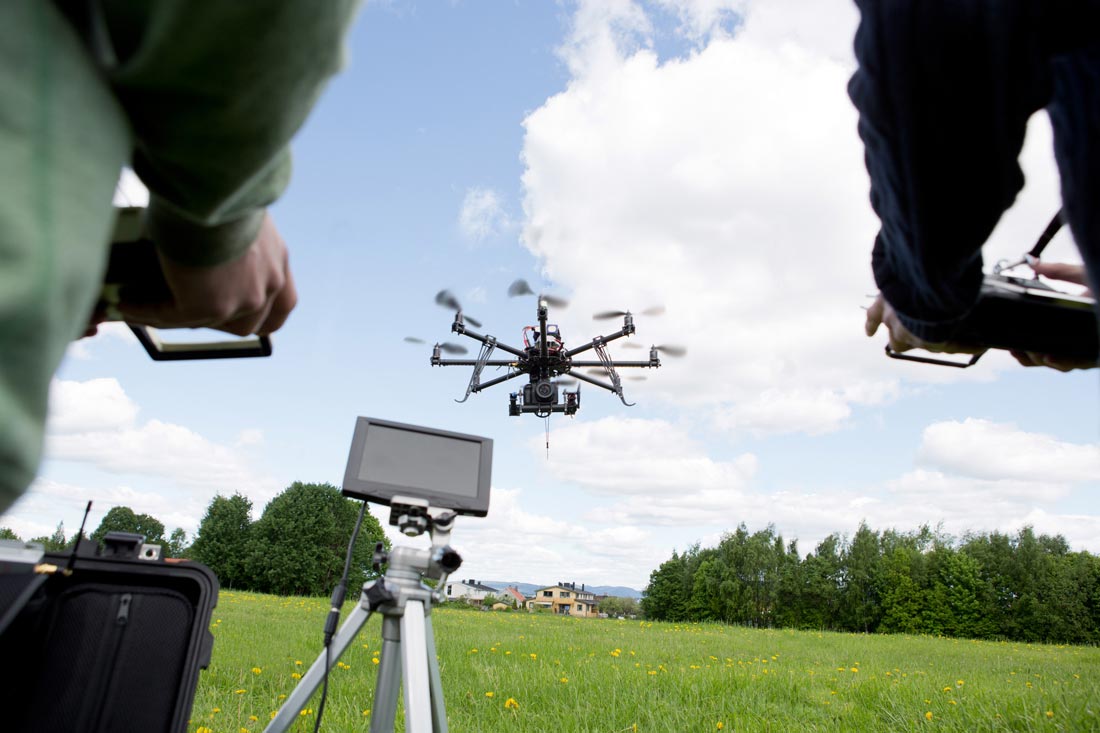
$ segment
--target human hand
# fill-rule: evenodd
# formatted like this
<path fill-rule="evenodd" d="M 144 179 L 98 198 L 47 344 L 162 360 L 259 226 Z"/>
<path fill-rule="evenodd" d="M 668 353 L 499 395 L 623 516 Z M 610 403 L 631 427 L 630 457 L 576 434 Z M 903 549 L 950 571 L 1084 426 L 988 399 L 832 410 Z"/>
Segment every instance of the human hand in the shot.
<path fill-rule="evenodd" d="M 898 353 L 918 348 L 938 353 L 982 354 L 986 349 L 982 347 L 950 342 L 929 342 L 916 337 L 902 324 L 895 311 L 880 293 L 876 297 L 874 302 L 867 310 L 865 325 L 865 332 L 868 337 L 874 336 L 880 325 L 885 325 L 888 331 L 890 348 Z"/>
<path fill-rule="evenodd" d="M 1028 367 L 1043 366 L 1066 372 L 1078 369 L 1097 368 L 1100 364 L 1094 361 L 1075 360 L 1034 352 L 1011 351 L 1012 356 L 1023 366 Z M 1037 260 L 1029 264 L 1035 273 L 1053 279 L 1083 285 L 1087 284 L 1084 266 L 1079 264 L 1053 263 L 1045 263 Z"/>
<path fill-rule="evenodd" d="M 259 231 L 251 246 L 238 258 L 216 266 L 200 267 L 179 264 L 160 256 L 160 265 L 171 295 L 171 300 L 156 303 L 120 302 L 118 308 L 126 322 L 164 328 L 208 327 L 240 336 L 270 334 L 281 327 L 297 303 L 297 295 L 289 265 L 286 245 L 269 214 L 265 215 Z"/>
<path fill-rule="evenodd" d="M 1084 266 L 1080 264 L 1054 263 L 1046 263 L 1036 259 L 1029 265 L 1037 275 L 1041 275 L 1053 279 L 1087 286 L 1087 281 Z"/>

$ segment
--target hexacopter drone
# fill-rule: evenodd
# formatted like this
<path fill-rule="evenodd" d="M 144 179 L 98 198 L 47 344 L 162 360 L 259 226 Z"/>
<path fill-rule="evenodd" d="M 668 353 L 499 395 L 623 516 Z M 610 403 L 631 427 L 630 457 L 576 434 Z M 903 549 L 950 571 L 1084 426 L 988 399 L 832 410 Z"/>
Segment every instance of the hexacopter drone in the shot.
<path fill-rule="evenodd" d="M 436 302 L 455 311 L 451 331 L 481 342 L 480 351 L 476 359 L 459 359 L 443 358 L 442 353 L 465 354 L 465 347 L 452 343 L 436 343 L 431 357 L 432 366 L 471 366 L 473 370 L 464 397 L 456 402 L 465 402 L 471 394 L 525 375 L 529 378 L 522 390 L 510 393 L 509 416 L 533 414 L 546 419 L 554 412 L 573 416 L 580 407 L 580 386 L 574 379 L 597 386 L 616 394 L 626 407 L 634 404 L 626 401 L 618 368 L 660 368 L 659 353 L 681 357 L 687 351 L 682 347 L 670 345 L 651 346 L 648 360 L 614 361 L 607 352 L 609 342 L 635 334 L 633 314 L 628 311 L 611 311 L 594 314 L 596 320 L 623 317 L 623 327 L 612 334 L 595 337 L 583 345 L 570 349 L 566 347 L 558 326 L 547 322 L 549 306 L 565 307 L 567 302 L 552 295 L 538 294 L 537 325 L 527 326 L 522 330 L 523 348 L 518 348 L 502 343 L 493 336 L 480 334 L 466 328 L 467 321 L 480 329 L 480 323 L 464 314 L 456 298 L 445 289 L 436 296 Z M 516 280 L 509 288 L 509 296 L 535 294 L 524 280 Z M 507 374 L 481 382 L 482 370 L 487 366 L 507 368 Z M 590 350 L 595 352 L 597 360 L 581 360 L 574 357 Z M 495 349 L 507 352 L 512 359 L 491 359 Z M 659 315 L 664 309 L 658 306 L 641 312 L 646 315 Z M 409 337 L 406 341 L 424 343 L 419 339 Z M 645 348 L 626 343 L 624 347 Z M 576 389 L 571 391 L 564 388 L 575 385 Z M 645 376 L 631 377 L 642 381 Z M 577 371 L 586 368 L 587 374 Z"/>

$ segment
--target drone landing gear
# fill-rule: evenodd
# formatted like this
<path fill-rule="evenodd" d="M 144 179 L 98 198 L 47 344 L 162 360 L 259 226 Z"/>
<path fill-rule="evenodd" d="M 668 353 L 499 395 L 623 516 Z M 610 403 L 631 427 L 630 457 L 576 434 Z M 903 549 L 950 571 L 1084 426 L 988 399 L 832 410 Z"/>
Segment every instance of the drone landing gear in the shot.
<path fill-rule="evenodd" d="M 459 403 L 463 403 L 467 400 L 471 393 L 480 383 L 480 376 L 483 369 L 496 346 L 496 340 L 492 337 L 486 337 L 485 341 L 482 343 L 476 363 L 473 368 L 471 378 L 467 386 L 465 396 L 460 400 L 454 400 Z"/>

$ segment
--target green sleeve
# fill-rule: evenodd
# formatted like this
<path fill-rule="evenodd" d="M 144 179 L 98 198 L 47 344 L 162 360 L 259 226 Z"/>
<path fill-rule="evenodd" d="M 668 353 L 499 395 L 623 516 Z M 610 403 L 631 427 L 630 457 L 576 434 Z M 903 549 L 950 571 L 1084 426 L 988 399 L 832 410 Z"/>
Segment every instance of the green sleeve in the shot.
<path fill-rule="evenodd" d="M 266 207 L 286 189 L 290 172 L 289 141 L 305 120 L 327 80 L 343 66 L 343 40 L 359 0 L 163 0 L 153 3 L 124 0 L 102 0 L 103 13 L 115 59 L 106 75 L 131 124 L 135 142 L 133 169 L 151 191 L 148 227 L 163 254 L 183 264 L 210 265 L 228 261 L 242 253 L 255 238 Z"/>

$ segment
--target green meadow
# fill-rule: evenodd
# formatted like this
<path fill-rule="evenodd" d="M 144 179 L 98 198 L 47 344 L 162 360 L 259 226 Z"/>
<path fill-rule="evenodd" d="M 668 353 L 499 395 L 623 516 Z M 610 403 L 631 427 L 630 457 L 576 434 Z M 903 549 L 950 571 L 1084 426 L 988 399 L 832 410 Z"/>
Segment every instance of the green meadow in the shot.
<path fill-rule="evenodd" d="M 602 731 L 932 731 L 1100 731 L 1100 649 L 896 635 L 878 636 L 783 630 L 759 630 L 708 624 L 678 624 L 567 618 L 521 612 L 489 612 L 443 607 L 432 612 L 451 731 Z M 211 626 L 216 640 L 210 667 L 201 675 L 188 731 L 198 733 L 248 733 L 261 730 L 319 652 L 327 600 L 316 598 L 290 598 L 226 591 L 221 593 Z M 322 731 L 368 730 L 380 641 L 380 617 L 372 617 L 332 672 Z M 318 700 L 316 696 L 300 714 L 294 730 L 312 731 Z"/>

